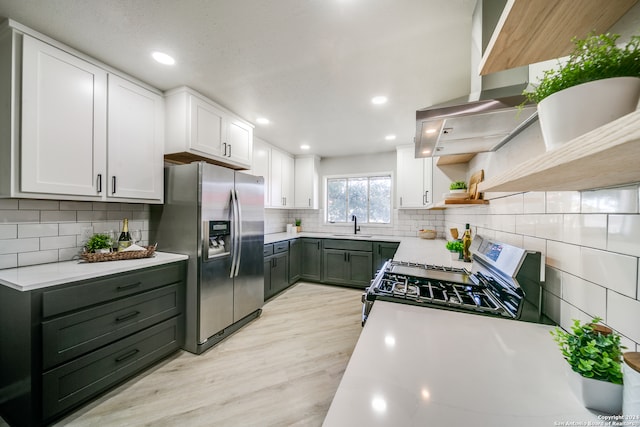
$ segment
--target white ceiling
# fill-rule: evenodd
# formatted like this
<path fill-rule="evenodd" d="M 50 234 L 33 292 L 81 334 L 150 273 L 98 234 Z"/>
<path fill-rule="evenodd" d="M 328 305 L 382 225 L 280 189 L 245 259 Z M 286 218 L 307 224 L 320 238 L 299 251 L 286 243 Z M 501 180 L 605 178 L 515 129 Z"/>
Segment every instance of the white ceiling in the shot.
<path fill-rule="evenodd" d="M 327 157 L 390 151 L 397 145 L 414 142 L 415 110 L 467 94 L 469 87 L 471 17 L 476 0 L 68 0 L 0 0 L 0 13 L 125 72 L 161 90 L 188 85 L 256 125 L 255 135 L 294 154 L 301 154 L 300 144 L 310 144 L 312 153 Z M 172 67 L 158 65 L 150 57 L 152 50 L 161 50 L 174 56 L 178 62 Z M 388 104 L 375 106 L 369 100 L 376 95 L 387 95 Z M 270 125 L 256 124 L 256 118 L 262 116 L 271 119 Z M 385 141 L 387 134 L 397 134 L 396 141 Z"/>

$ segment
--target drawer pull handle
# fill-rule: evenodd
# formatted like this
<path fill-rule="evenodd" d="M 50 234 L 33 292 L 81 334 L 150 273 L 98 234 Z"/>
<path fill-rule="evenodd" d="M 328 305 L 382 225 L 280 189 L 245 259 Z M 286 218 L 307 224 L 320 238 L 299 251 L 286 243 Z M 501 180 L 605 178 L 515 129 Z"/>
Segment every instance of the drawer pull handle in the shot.
<path fill-rule="evenodd" d="M 119 286 L 117 287 L 117 291 L 123 291 L 138 287 L 141 285 L 141 282 L 137 282 L 132 284 Z"/>
<path fill-rule="evenodd" d="M 134 349 L 120 356 L 115 359 L 115 362 L 121 362 L 132 357 L 138 353 L 139 353 L 139 350 L 138 349 Z"/>
<path fill-rule="evenodd" d="M 130 319 L 139 315 L 141 313 L 138 311 L 134 311 L 127 314 L 120 316 L 115 319 L 116 322 L 122 322 L 122 321 Z"/>

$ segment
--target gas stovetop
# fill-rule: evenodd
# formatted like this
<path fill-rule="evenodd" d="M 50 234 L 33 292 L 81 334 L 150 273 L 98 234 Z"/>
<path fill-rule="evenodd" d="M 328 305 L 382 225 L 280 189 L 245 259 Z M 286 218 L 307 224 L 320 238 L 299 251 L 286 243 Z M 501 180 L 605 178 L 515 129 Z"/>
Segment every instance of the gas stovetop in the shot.
<path fill-rule="evenodd" d="M 491 242 L 483 245 L 483 239 L 477 235 L 479 242 L 475 242 L 474 265 L 473 271 L 462 268 L 391 261 L 387 261 L 378 273 L 363 296 L 363 326 L 375 299 L 451 310 L 489 315 L 507 318 L 534 321 L 541 318 L 540 301 L 540 275 L 537 282 L 526 277 L 524 279 L 534 301 L 527 301 L 525 293 L 516 277 L 522 266 L 532 262 L 525 263 L 528 254 L 535 254 L 508 245 Z M 503 260 L 497 262 L 503 254 Z M 483 252 L 489 256 L 482 256 Z"/>

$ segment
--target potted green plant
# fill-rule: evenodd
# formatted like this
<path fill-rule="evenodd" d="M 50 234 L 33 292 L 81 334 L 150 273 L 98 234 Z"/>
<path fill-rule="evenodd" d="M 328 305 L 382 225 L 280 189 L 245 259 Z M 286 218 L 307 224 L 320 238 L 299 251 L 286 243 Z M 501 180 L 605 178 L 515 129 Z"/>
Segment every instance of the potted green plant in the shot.
<path fill-rule="evenodd" d="M 447 241 L 446 244 L 446 249 L 451 252 L 451 255 L 453 260 L 457 260 L 462 259 L 462 256 L 464 247 L 462 241 L 458 240 L 453 240 L 451 241 Z"/>
<path fill-rule="evenodd" d="M 538 113 L 543 137 L 548 151 L 556 148 L 574 138 L 634 111 L 640 98 L 640 36 L 632 36 L 629 42 L 622 46 L 615 45 L 620 35 L 610 33 L 597 35 L 591 33 L 583 39 L 573 38 L 574 48 L 565 62 L 559 63 L 557 68 L 544 71 L 540 81 L 530 90 L 525 90 L 523 94 L 530 101 L 538 103 Z"/>
<path fill-rule="evenodd" d="M 622 352 L 621 337 L 606 326 L 598 324 L 602 319 L 596 316 L 591 322 L 582 324 L 579 320 L 574 320 L 571 332 L 567 332 L 558 327 L 551 333 L 571 369 L 568 373 L 571 387 L 575 394 L 587 408 L 611 414 L 620 414 L 622 407 L 622 372 L 621 368 Z"/>
<path fill-rule="evenodd" d="M 87 252 L 96 253 L 106 253 L 110 252 L 112 246 L 112 242 L 111 237 L 105 234 L 94 234 L 87 242 L 85 246 Z"/>
<path fill-rule="evenodd" d="M 301 219 L 295 219 L 296 232 L 300 233 L 302 231 L 301 228 Z"/>
<path fill-rule="evenodd" d="M 463 192 L 467 190 L 467 185 L 465 181 L 455 181 L 450 184 L 450 191 L 454 192 L 455 191 L 463 191 Z"/>

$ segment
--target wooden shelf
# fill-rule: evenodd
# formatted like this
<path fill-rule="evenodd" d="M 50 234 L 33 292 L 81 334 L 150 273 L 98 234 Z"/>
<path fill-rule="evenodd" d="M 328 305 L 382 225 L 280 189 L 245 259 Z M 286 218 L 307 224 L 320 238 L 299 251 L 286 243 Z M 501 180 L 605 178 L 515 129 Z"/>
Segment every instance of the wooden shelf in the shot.
<path fill-rule="evenodd" d="M 442 208 L 451 208 L 471 206 L 488 205 L 490 200 L 484 200 L 478 199 L 474 200 L 466 199 L 447 199 L 442 202 L 437 203 L 436 206 Z"/>
<path fill-rule="evenodd" d="M 612 0 L 605 2 L 601 0 L 582 0 L 577 3 L 573 1 L 543 0 L 509 0 L 507 3 L 481 61 L 479 73 L 482 75 L 565 56 L 572 50 L 571 38 L 575 36 L 582 38 L 592 31 L 603 34 L 639 0 Z"/>
<path fill-rule="evenodd" d="M 469 154 L 456 154 L 440 156 L 435 164 L 438 166 L 457 164 L 461 164 L 468 163 L 474 156 L 475 158 L 476 153 Z"/>
<path fill-rule="evenodd" d="M 480 184 L 480 192 L 566 191 L 573 190 L 584 190 L 623 185 L 640 181 L 640 111 L 636 111 L 570 141 L 561 147 L 531 159 L 497 176 L 491 177 Z"/>

